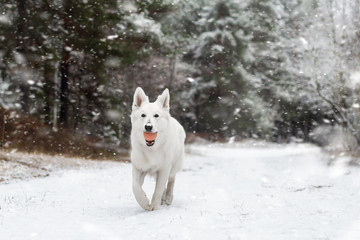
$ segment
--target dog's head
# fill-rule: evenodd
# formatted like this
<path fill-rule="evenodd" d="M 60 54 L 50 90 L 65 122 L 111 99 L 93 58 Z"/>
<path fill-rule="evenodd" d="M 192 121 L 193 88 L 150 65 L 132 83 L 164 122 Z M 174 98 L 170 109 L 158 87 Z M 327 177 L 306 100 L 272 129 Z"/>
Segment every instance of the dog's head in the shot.
<path fill-rule="evenodd" d="M 131 117 L 132 129 L 132 136 L 141 141 L 149 147 L 153 146 L 159 140 L 163 139 L 163 135 L 167 127 L 170 116 L 169 109 L 170 96 L 168 89 L 165 89 L 162 94 L 158 96 L 157 100 L 154 102 L 149 102 L 149 98 L 146 95 L 142 88 L 138 87 L 135 92 L 133 100 Z"/>

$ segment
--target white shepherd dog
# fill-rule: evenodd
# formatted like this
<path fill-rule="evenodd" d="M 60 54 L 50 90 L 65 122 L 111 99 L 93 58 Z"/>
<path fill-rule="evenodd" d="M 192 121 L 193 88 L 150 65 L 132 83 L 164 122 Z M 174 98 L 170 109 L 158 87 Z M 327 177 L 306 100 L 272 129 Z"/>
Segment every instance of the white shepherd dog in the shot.
<path fill-rule="evenodd" d="M 143 209 L 151 211 L 159 208 L 161 204 L 171 205 L 173 198 L 173 192 L 176 173 L 181 170 L 184 156 L 184 151 L 185 131 L 178 121 L 172 117 L 169 112 L 170 108 L 169 105 L 170 97 L 168 89 L 165 89 L 155 102 L 150 103 L 148 98 L 142 89 L 138 87 L 135 92 L 133 100 L 131 119 L 132 126 L 131 135 L 131 143 L 132 147 L 131 156 L 133 180 L 133 192 L 138 203 Z M 151 202 L 151 204 L 142 188 L 144 179 L 147 174 L 155 176 L 156 180 L 155 190 Z"/>

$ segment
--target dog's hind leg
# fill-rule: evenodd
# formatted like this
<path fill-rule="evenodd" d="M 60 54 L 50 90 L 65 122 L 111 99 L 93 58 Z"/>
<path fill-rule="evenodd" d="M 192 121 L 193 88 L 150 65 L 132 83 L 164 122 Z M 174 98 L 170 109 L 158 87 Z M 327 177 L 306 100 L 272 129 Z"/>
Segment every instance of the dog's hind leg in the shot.
<path fill-rule="evenodd" d="M 143 209 L 147 210 L 151 210 L 149 205 L 149 201 L 145 193 L 142 188 L 142 187 L 146 173 L 141 171 L 134 167 L 133 168 L 133 192 L 136 199 L 138 203 Z"/>
<path fill-rule="evenodd" d="M 168 180 L 166 191 L 164 191 L 164 193 L 162 197 L 162 205 L 165 204 L 170 205 L 172 203 L 173 199 L 173 193 L 175 180 L 175 176 L 171 177 L 171 175 Z"/>

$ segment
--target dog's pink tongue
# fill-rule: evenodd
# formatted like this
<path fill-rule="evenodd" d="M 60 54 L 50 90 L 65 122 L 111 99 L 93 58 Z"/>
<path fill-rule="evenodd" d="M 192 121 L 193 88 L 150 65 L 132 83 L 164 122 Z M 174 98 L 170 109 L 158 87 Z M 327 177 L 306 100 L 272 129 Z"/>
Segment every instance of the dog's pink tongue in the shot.
<path fill-rule="evenodd" d="M 157 138 L 157 133 L 144 132 L 144 137 L 146 140 L 147 141 L 151 141 L 155 140 L 156 136 Z"/>

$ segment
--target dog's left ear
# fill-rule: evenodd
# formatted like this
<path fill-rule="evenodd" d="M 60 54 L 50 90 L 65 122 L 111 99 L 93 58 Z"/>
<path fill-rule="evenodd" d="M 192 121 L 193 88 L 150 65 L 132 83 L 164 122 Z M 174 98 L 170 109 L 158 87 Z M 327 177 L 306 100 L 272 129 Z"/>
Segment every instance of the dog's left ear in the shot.
<path fill-rule="evenodd" d="M 170 97 L 169 90 L 166 88 L 161 95 L 159 95 L 156 101 L 157 102 L 161 105 L 164 109 L 169 111 L 170 107 L 169 105 L 170 101 Z"/>

